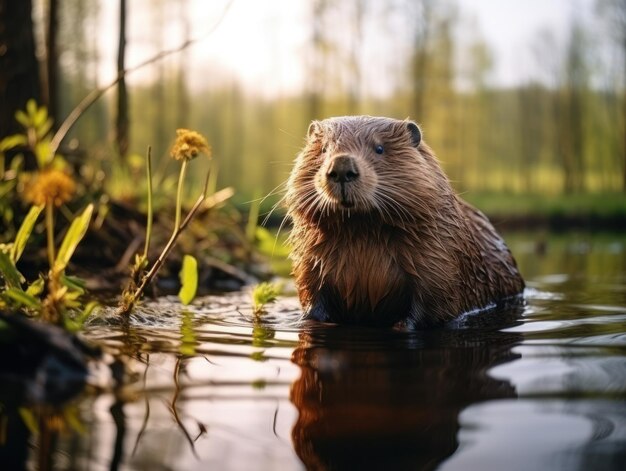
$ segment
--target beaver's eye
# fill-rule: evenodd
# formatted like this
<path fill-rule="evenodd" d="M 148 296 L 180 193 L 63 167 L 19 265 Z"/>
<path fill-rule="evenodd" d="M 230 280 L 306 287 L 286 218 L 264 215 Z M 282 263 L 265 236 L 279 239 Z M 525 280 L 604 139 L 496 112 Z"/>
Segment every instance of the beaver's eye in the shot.
<path fill-rule="evenodd" d="M 323 145 L 322 149 L 321 150 L 322 153 L 326 153 L 327 151 L 327 145 Z"/>
<path fill-rule="evenodd" d="M 384 153 L 384 148 L 383 146 L 379 144 L 374 147 L 376 154 L 380 154 L 379 155 Z"/>

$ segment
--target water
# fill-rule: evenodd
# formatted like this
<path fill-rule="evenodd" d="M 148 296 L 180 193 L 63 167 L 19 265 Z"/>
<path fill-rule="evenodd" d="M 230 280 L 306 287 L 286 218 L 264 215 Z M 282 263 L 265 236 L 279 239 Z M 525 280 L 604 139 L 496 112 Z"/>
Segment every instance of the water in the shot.
<path fill-rule="evenodd" d="M 521 470 L 626 469 L 626 237 L 610 235 L 509 234 L 507 238 L 528 284 L 525 306 L 469 319 L 458 328 L 411 332 L 297 323 L 298 305 L 294 298 L 284 300 L 260 320 L 252 316 L 246 293 L 202 299 L 189 310 L 163 299 L 134 319 L 128 331 L 96 323 L 85 334 L 106 347 L 110 353 L 124 353 L 130 373 L 123 388 L 90 389 L 59 412 L 41 409 L 30 415 L 39 419 L 39 441 L 11 422 L 0 426 L 0 443 L 8 435 L 14 440 L 49 445 L 27 451 L 31 468 L 45 462 L 57 469 L 256 469 L 364 469 Z"/>

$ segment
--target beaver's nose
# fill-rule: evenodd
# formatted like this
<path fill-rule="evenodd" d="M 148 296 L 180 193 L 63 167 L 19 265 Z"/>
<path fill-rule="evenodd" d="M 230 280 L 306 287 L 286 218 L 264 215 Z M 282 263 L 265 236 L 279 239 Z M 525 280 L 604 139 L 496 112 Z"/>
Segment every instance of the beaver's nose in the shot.
<path fill-rule="evenodd" d="M 355 162 L 353 158 L 349 156 L 338 156 L 332 160 L 327 172 L 327 178 L 336 183 L 344 183 L 356 180 L 359 176 L 358 170 Z"/>

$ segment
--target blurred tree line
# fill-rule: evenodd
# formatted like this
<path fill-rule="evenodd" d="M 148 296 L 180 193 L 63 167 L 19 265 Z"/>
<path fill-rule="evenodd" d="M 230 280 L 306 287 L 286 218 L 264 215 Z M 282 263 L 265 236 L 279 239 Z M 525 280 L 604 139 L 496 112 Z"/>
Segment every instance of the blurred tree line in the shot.
<path fill-rule="evenodd" d="M 240 79 L 220 70 L 211 70 L 202 89 L 190 88 L 189 77 L 194 71 L 188 49 L 149 66 L 150 79 L 129 85 L 124 81 L 83 116 L 66 141 L 64 146 L 105 165 L 117 160 L 123 164 L 152 144 L 153 155 L 165 157 L 176 127 L 196 128 L 210 139 L 218 165 L 220 183 L 236 187 L 241 202 L 270 191 L 286 179 L 292 161 L 301 146 L 309 120 L 335 115 L 364 114 L 410 117 L 422 124 L 427 142 L 434 148 L 458 191 L 547 194 L 626 191 L 626 0 L 595 0 L 594 19 L 572 16 L 565 44 L 548 30 L 538 30 L 523 56 L 532 58 L 534 72 L 514 86 L 502 87 L 491 81 L 494 57 L 474 20 L 465 17 L 454 0 L 311 0 L 306 3 L 308 40 L 297 63 L 285 65 L 302 69 L 305 78 L 298 92 L 264 94 L 245 86 Z M 164 24 L 178 23 L 181 43 L 190 39 L 192 19 L 189 0 L 119 1 L 120 35 L 101 35 L 97 29 L 102 4 L 91 0 L 0 0 L 0 139 L 12 132 L 12 115 L 32 96 L 48 105 L 58 124 L 89 91 L 103 85 L 99 80 L 102 47 L 117 49 L 117 69 L 123 71 L 125 51 L 133 31 L 129 18 L 141 16 L 152 50 L 164 50 Z M 380 37 L 389 45 L 385 51 L 372 52 Z M 376 82 L 385 84 L 383 92 L 376 91 Z"/>

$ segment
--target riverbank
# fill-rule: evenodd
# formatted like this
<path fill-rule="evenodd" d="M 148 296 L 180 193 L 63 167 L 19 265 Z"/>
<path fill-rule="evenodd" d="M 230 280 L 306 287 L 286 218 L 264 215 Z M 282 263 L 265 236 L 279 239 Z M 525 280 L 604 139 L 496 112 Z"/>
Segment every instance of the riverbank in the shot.
<path fill-rule="evenodd" d="M 567 195 L 534 195 L 471 193 L 462 194 L 462 197 L 483 211 L 499 229 L 522 229 L 545 228 L 553 230 L 579 229 L 600 230 L 623 230 L 626 226 L 626 194 L 622 193 L 579 194 Z"/>

